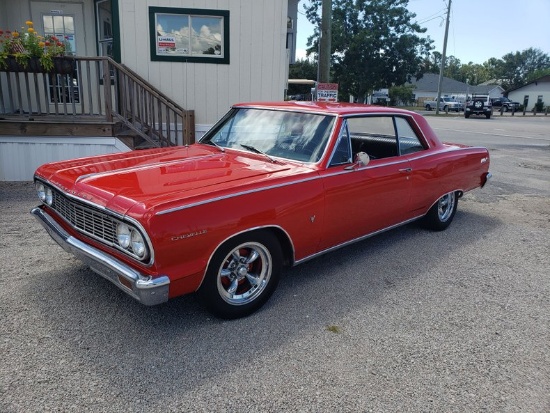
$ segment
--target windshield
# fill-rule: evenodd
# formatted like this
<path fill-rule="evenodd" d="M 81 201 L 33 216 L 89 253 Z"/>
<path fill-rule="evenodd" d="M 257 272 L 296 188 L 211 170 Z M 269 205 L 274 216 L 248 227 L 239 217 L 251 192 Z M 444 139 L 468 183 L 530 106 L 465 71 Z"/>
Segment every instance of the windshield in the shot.
<path fill-rule="evenodd" d="M 219 147 L 250 151 L 276 157 L 305 162 L 318 162 L 323 154 L 336 117 L 323 115 L 260 109 L 239 108 L 233 110 L 217 125 L 199 141 L 204 144 L 214 144 Z"/>

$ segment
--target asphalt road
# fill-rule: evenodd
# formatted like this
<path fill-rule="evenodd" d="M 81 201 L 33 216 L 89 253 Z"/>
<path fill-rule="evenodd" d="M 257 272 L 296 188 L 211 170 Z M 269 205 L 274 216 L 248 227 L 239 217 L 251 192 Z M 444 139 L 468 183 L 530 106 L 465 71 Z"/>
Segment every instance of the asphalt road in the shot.
<path fill-rule="evenodd" d="M 59 248 L 27 212 L 37 203 L 31 183 L 0 183 L 0 412 L 366 412 L 549 412 L 550 404 L 550 117 L 465 118 L 457 116 L 427 117 L 443 140 L 486 146 L 491 150 L 493 179 L 487 187 L 470 193 L 460 200 L 455 220 L 447 231 L 434 233 L 412 224 L 311 261 L 286 272 L 270 302 L 254 316 L 234 321 L 219 321 L 205 312 L 192 295 L 155 307 L 142 307 Z"/>

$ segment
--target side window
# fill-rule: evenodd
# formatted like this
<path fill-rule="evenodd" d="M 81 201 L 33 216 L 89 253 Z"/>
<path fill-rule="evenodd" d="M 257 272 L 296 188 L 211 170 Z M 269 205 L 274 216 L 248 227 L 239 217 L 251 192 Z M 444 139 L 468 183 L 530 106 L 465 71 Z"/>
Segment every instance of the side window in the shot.
<path fill-rule="evenodd" d="M 351 162 L 351 148 L 348 130 L 346 122 L 344 122 L 340 132 L 336 146 L 330 162 L 330 166 L 334 166 L 339 165 L 346 164 Z"/>
<path fill-rule="evenodd" d="M 347 119 L 353 154 L 354 159 L 358 152 L 364 152 L 368 154 L 371 159 L 377 159 L 398 156 L 397 137 L 392 116 L 384 116 L 380 115 L 378 116 L 354 117 Z"/>
<path fill-rule="evenodd" d="M 400 155 L 404 155 L 424 150 L 425 149 L 420 140 L 410 125 L 406 118 L 396 117 L 395 122 L 398 137 L 399 145 L 399 151 Z"/>

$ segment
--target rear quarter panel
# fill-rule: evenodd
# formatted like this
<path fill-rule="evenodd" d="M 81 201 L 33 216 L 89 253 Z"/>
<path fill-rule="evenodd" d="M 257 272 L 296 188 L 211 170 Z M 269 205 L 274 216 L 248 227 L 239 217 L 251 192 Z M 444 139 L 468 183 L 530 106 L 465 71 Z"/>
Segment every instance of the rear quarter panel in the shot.
<path fill-rule="evenodd" d="M 488 151 L 484 148 L 468 147 L 459 145 L 443 144 L 440 148 L 408 156 L 412 167 L 412 180 L 411 209 L 421 216 L 443 195 L 452 191 L 460 191 L 467 192 L 482 185 L 490 164 Z"/>

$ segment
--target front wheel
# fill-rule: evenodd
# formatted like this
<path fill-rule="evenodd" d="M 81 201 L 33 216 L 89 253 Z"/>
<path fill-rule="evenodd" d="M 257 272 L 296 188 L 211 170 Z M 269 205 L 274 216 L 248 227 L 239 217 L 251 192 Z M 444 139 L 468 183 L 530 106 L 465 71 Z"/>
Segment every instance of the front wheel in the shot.
<path fill-rule="evenodd" d="M 440 231 L 446 229 L 451 223 L 457 210 L 458 198 L 456 192 L 450 192 L 441 197 L 430 209 L 424 218 L 424 223 L 426 227 L 433 230 Z"/>
<path fill-rule="evenodd" d="M 226 319 L 234 319 L 249 315 L 261 307 L 267 301 L 274 291 L 278 283 L 283 259 L 282 249 L 277 239 L 272 233 L 265 231 L 259 231 L 240 235 L 226 242 L 214 253 L 207 270 L 204 281 L 199 290 L 200 295 L 208 310 L 218 317 Z"/>

